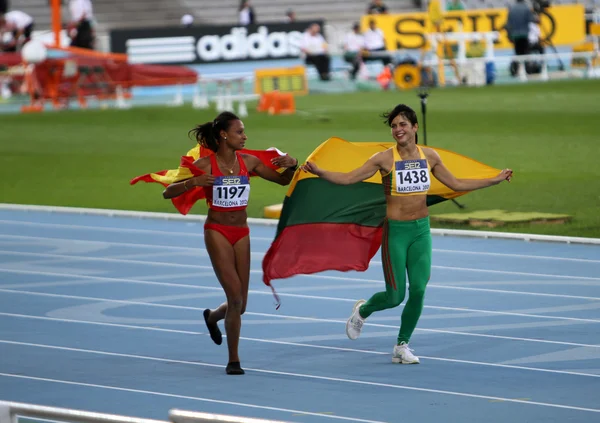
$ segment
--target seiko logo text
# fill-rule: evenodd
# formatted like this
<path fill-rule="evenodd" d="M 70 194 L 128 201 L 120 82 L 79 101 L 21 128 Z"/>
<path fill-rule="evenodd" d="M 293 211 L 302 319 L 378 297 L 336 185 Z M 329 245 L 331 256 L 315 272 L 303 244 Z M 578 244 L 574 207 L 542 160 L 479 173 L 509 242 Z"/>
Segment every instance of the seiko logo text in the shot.
<path fill-rule="evenodd" d="M 412 169 L 420 169 L 420 163 L 418 162 L 411 162 L 413 163 L 408 163 L 405 165 L 405 169 L 407 170 Z"/>
<path fill-rule="evenodd" d="M 224 185 L 237 185 L 242 183 L 241 178 L 237 177 L 231 177 L 227 178 L 223 178 L 222 183 Z"/>

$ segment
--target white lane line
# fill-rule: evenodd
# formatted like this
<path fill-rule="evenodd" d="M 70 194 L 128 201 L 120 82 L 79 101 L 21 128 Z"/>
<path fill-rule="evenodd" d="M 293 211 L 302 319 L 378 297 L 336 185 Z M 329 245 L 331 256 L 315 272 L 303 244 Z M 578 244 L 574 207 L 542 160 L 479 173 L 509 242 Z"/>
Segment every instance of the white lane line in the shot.
<path fill-rule="evenodd" d="M 205 309 L 201 307 L 182 306 L 167 304 L 162 304 L 122 300 L 115 300 L 93 297 L 87 297 L 67 295 L 44 293 L 20 291 L 6 290 L 0 289 L 0 292 L 11 292 L 19 294 L 41 296 L 55 298 L 64 298 L 79 299 L 89 301 L 116 303 L 127 305 L 138 305 L 142 306 L 200 311 Z M 570 342 L 514 337 L 464 332 L 438 329 L 431 329 L 417 328 L 414 330 L 425 332 L 468 336 L 499 339 L 554 344 L 587 347 L 600 348 L 600 345 L 575 343 Z M 346 324 L 346 320 L 328 319 L 308 317 L 251 312 L 247 312 L 244 314 L 265 317 L 283 319 L 293 319 L 307 322 L 322 323 L 341 323 Z M 390 325 L 374 323 L 365 323 L 366 326 L 389 328 L 398 329 L 397 325 Z"/>
<path fill-rule="evenodd" d="M 136 389 L 88 383 L 70 381 L 64 380 L 14 374 L 6 373 L 0 373 L 0 377 L 4 377 L 60 384 L 83 387 L 96 388 L 124 392 L 142 394 L 204 402 L 257 409 L 290 413 L 294 415 L 307 415 L 328 418 L 336 420 L 353 421 L 364 423 L 386 423 L 386 422 L 348 417 L 299 410 L 268 406 L 263 406 L 249 403 L 245 403 L 198 397 L 173 394 L 161 392 Z M 216 365 L 204 364 L 207 367 L 225 367 Z"/>
<path fill-rule="evenodd" d="M 101 257 L 93 257 L 43 253 L 28 253 L 0 250 L 0 254 L 42 258 L 54 258 L 64 260 L 99 262 L 119 263 L 161 267 L 193 268 L 206 270 L 209 269 L 213 270 L 212 266 L 168 262 L 137 260 L 120 259 Z M 488 273 L 514 274 L 525 275 L 531 277 L 546 277 L 566 279 L 585 280 L 596 280 L 600 281 L 600 278 L 582 276 L 562 275 L 546 274 L 528 273 L 505 271 L 500 271 L 485 269 L 465 268 L 441 266 L 434 265 L 433 268 L 442 268 L 448 270 L 453 270 L 477 272 Z M 359 278 L 346 276 L 335 276 L 316 274 L 308 275 L 297 275 L 297 277 L 303 277 L 311 279 L 327 279 L 331 280 L 367 282 L 381 284 L 383 280 Z M 476 288 L 454 287 L 448 286 L 447 289 L 481 290 L 486 288 Z M 262 274 L 262 270 L 251 270 L 251 273 Z M 0 271 L 11 271 L 11 268 L 0 268 Z M 585 299 L 599 299 L 596 297 L 577 297 Z M 202 250 L 202 255 L 208 257 L 206 250 Z M 256 253 L 251 253 L 252 259 L 255 259 Z M 560 295 L 558 294 L 543 294 L 546 295 Z M 432 284 L 428 286 L 441 286 Z"/>
<path fill-rule="evenodd" d="M 247 371 L 280 376 L 288 376 L 301 379 L 310 379 L 356 385 L 369 386 L 423 392 L 497 401 L 501 401 L 546 407 L 600 413 L 600 409 L 588 408 L 559 404 L 529 401 L 500 397 L 475 394 L 454 391 L 415 387 L 411 386 L 368 381 L 356 379 L 350 379 L 299 373 L 286 372 L 262 369 L 244 368 Z M 26 343 L 19 343 L 8 341 L 0 341 L 3 343 L 74 352 L 88 354 L 103 355 L 117 357 L 177 364 L 183 364 L 202 367 L 215 367 L 224 368 L 225 366 L 209 363 L 194 362 L 138 355 L 118 353 L 103 351 L 75 348 L 71 348 L 49 345 Z"/>
<path fill-rule="evenodd" d="M 139 229 L 112 227 L 63 224 L 52 223 L 30 222 L 3 219 L 5 220 L 0 220 L 0 224 L 63 229 L 74 229 L 88 231 L 127 233 L 142 233 L 159 235 L 163 235 L 171 237 L 194 237 L 203 238 L 203 233 L 199 233 L 176 231 L 169 231 L 145 229 Z M 517 254 L 459 250 L 441 249 L 433 249 L 434 252 L 454 254 L 480 255 L 526 259 L 553 260 L 579 262 L 600 263 L 600 260 L 573 258 L 558 256 L 545 256 Z M 262 237 L 252 236 L 252 240 L 263 241 L 273 241 L 272 237 Z M 203 231 L 201 224 L 196 224 L 199 231 Z M 371 263 L 382 264 L 379 260 Z"/>
<path fill-rule="evenodd" d="M 89 321 L 68 319 L 7 313 L 0 312 L 0 316 L 27 319 L 49 321 L 61 323 L 70 323 L 88 325 L 116 327 L 126 329 L 142 330 L 189 335 L 203 335 L 205 333 L 143 326 L 114 324 Z M 427 356 L 420 355 L 420 357 L 432 360 L 465 364 L 521 370 L 530 371 L 577 376 L 600 378 L 600 374 L 596 374 L 531 367 L 466 360 Z M 329 346 L 315 344 L 285 341 L 266 339 L 262 338 L 240 337 L 241 340 L 255 342 L 316 349 L 350 352 L 357 353 L 375 355 L 390 355 L 388 352 Z"/>
<path fill-rule="evenodd" d="M 204 238 L 203 233 L 203 224 L 199 223 L 193 223 L 198 231 L 198 233 L 177 231 L 169 231 L 145 229 L 139 229 L 97 226 L 77 225 L 51 223 L 29 222 L 4 219 L 6 220 L 0 220 L 0 224 L 20 226 L 38 227 L 62 229 L 71 229 L 96 232 L 107 232 L 124 233 L 139 234 L 160 235 L 164 235 L 171 238 L 187 237 L 196 238 Z M 273 237 L 260 237 L 252 236 L 252 240 L 265 241 L 273 241 Z"/>
<path fill-rule="evenodd" d="M 480 313 L 485 314 L 547 319 L 554 320 L 561 320 L 577 322 L 596 323 L 600 323 L 600 319 L 590 319 L 562 316 L 553 316 L 538 314 L 511 312 L 468 308 L 466 307 L 449 307 L 425 305 L 424 308 Z M 114 282 L 121 282 L 162 286 L 181 287 L 196 289 L 220 291 L 220 287 L 211 287 L 183 284 L 177 284 L 116 278 L 77 275 L 79 279 L 104 280 Z M 328 301 L 355 302 L 355 298 L 332 297 L 290 293 L 286 292 L 282 292 L 278 294 L 281 297 L 286 297 L 310 299 Z M 58 294 L 49 294 L 32 291 L 14 290 L 0 288 L 0 292 L 9 292 L 26 295 L 60 295 Z M 249 294 L 264 295 L 273 295 L 269 292 L 263 291 L 249 290 Z M 66 298 L 89 299 L 91 297 L 80 297 L 65 296 Z M 54 274 L 53 276 L 69 277 L 69 274 Z M 102 299 L 102 301 L 118 301 L 120 300 Z M 18 271 L 27 273 L 29 271 Z"/>
<path fill-rule="evenodd" d="M 133 325 L 102 322 L 85 321 L 79 320 L 49 317 L 10 313 L 0 312 L 0 316 L 28 319 L 49 321 L 67 323 L 79 323 L 97 326 L 118 327 L 116 328 L 132 329 L 162 332 L 192 335 L 202 335 L 206 333 L 201 332 L 170 329 L 147 326 L 139 326 Z M 197 323 L 201 323 L 199 319 Z"/>
<path fill-rule="evenodd" d="M 62 242 L 69 241 L 81 244 L 103 244 L 103 246 L 126 246 L 138 248 L 170 250 L 174 249 L 182 251 L 187 251 L 191 250 L 201 254 L 204 256 L 208 256 L 207 250 L 202 248 L 180 247 L 159 245 L 113 242 L 106 242 L 79 240 L 74 240 L 55 238 L 27 237 L 11 235 L 4 235 L 0 234 L 0 238 L 4 237 L 20 239 L 22 238 L 41 239 L 54 239 Z M 505 271 L 485 269 L 449 266 L 433 265 L 432 268 L 438 269 L 449 270 L 511 275 L 543 277 L 585 280 L 595 280 L 600 281 L 600 277 L 549 274 L 511 271 Z M 65 257 L 70 257 L 74 260 L 80 259 L 99 260 L 116 260 L 114 259 L 95 258 L 78 256 L 60 256 Z M 262 260 L 265 253 L 253 251 L 251 255 L 252 260 Z M 148 262 L 140 262 L 146 264 L 160 266 L 176 266 L 172 263 Z M 41 253 L 21 253 L 10 251 L 3 251 L 4 254 L 43 254 Z M 123 261 L 123 262 L 136 263 L 134 260 Z M 186 265 L 176 265 L 182 267 Z M 306 277 L 312 275 L 302 275 Z M 47 255 L 52 257 L 52 254 Z"/>
<path fill-rule="evenodd" d="M 488 252 L 474 251 L 458 250 L 440 249 L 433 249 L 434 252 L 443 253 L 454 254 L 477 255 L 481 256 L 502 257 L 525 259 L 543 260 L 562 261 L 576 262 L 587 263 L 600 263 L 600 260 L 590 259 L 573 258 L 558 256 L 545 256 L 521 254 L 503 253 Z"/>
<path fill-rule="evenodd" d="M 523 291 L 515 291 L 495 289 L 485 288 L 476 288 L 460 286 L 454 286 L 434 284 L 428 284 L 428 287 L 433 287 L 441 289 L 454 289 L 466 291 L 485 292 L 508 294 L 529 295 L 547 297 L 563 298 L 574 299 L 580 299 L 589 300 L 600 301 L 600 297 L 581 296 L 561 294 L 539 293 L 535 292 Z"/>

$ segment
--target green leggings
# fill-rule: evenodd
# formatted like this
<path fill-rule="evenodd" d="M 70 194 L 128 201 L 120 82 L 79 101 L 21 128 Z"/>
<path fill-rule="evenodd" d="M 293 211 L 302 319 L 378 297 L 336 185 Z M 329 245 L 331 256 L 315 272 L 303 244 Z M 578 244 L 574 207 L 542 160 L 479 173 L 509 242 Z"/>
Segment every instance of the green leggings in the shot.
<path fill-rule="evenodd" d="M 406 273 L 408 273 L 409 287 L 409 297 L 402 313 L 401 324 L 398 337 L 398 345 L 402 342 L 408 343 L 420 317 L 423 307 L 425 289 L 430 277 L 431 266 L 432 246 L 429 217 L 408 221 L 385 220 L 384 224 L 381 254 L 386 286 L 386 291 L 374 294 L 359 310 L 360 315 L 365 319 L 377 311 L 396 307 L 401 304 L 405 297 Z"/>

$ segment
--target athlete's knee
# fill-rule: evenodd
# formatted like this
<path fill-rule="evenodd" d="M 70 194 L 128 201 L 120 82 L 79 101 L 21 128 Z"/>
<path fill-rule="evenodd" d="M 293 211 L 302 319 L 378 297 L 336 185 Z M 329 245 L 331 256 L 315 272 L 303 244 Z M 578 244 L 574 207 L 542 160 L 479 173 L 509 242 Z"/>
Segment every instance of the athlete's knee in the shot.
<path fill-rule="evenodd" d="M 247 304 L 247 300 L 244 300 L 242 306 L 240 313 L 240 315 L 243 315 L 245 313 Z"/>
<path fill-rule="evenodd" d="M 398 306 L 403 302 L 404 298 L 404 293 L 397 293 L 390 295 L 389 293 L 387 296 L 387 302 L 388 308 L 393 308 Z"/>
<path fill-rule="evenodd" d="M 241 316 L 245 310 L 245 304 L 242 296 L 240 294 L 239 296 L 235 295 L 229 298 L 228 299 L 228 311 L 238 312 Z"/>
<path fill-rule="evenodd" d="M 409 287 L 409 294 L 410 298 L 416 299 L 420 299 L 424 298 L 425 293 L 426 289 L 426 281 L 425 283 L 413 284 Z"/>

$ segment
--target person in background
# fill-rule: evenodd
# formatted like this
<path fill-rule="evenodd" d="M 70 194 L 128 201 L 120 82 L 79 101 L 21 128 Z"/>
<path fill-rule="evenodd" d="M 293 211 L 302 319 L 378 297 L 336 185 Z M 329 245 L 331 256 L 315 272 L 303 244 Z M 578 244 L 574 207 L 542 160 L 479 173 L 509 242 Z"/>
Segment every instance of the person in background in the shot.
<path fill-rule="evenodd" d="M 464 3 L 460 0 L 452 0 L 447 3 L 446 7 L 446 11 L 460 11 L 465 10 L 465 8 Z"/>
<path fill-rule="evenodd" d="M 321 33 L 321 28 L 319 24 L 314 23 L 305 31 L 300 46 L 301 51 L 304 56 L 306 64 L 313 64 L 316 68 L 321 80 L 328 81 L 331 79 L 330 74 L 330 57 L 328 53 L 328 45 Z"/>
<path fill-rule="evenodd" d="M 294 10 L 292 9 L 288 9 L 284 18 L 284 22 L 287 23 L 291 23 L 296 22 L 296 15 Z"/>
<path fill-rule="evenodd" d="M 256 16 L 253 8 L 248 0 L 242 0 L 239 9 L 239 23 L 245 26 L 257 23 L 256 22 Z"/>
<path fill-rule="evenodd" d="M 180 21 L 180 22 L 183 27 L 188 28 L 192 26 L 194 22 L 194 18 L 193 15 L 189 14 L 184 14 L 186 15 L 183 15 Z"/>
<path fill-rule="evenodd" d="M 375 19 L 371 19 L 369 22 L 369 29 L 363 33 L 365 47 L 368 53 L 377 53 L 373 55 L 368 54 L 362 59 L 366 61 L 374 61 L 381 60 L 384 66 L 390 65 L 392 61 L 390 55 L 384 52 L 387 51 L 385 43 L 385 39 L 383 31 L 379 28 L 377 26 Z"/>
<path fill-rule="evenodd" d="M 7 0 L 0 0 L 0 16 L 1 16 L 7 13 L 9 8 L 9 1 Z M 4 36 L 4 31 L 1 27 L 0 30 L 0 53 L 3 49 L 2 45 Z"/>
<path fill-rule="evenodd" d="M 90 0 L 69 0 L 69 8 L 71 19 L 69 26 L 69 34 L 71 38 L 70 46 L 88 49 L 94 49 L 95 37 L 93 26 L 93 8 Z"/>
<path fill-rule="evenodd" d="M 20 50 L 22 46 L 30 40 L 34 25 L 34 19 L 26 13 L 18 10 L 14 10 L 0 16 L 0 45 L 2 45 L 2 50 L 6 52 L 16 52 Z M 12 38 L 8 43 L 4 44 L 3 43 L 4 32 L 12 32 Z"/>
<path fill-rule="evenodd" d="M 543 46 L 541 37 L 540 18 L 537 14 L 533 16 L 533 21 L 529 23 L 528 42 L 528 48 L 529 52 L 536 52 L 540 54 L 544 54 L 545 52 L 544 46 Z"/>
<path fill-rule="evenodd" d="M 525 2 L 525 0 L 516 0 L 516 3 L 509 8 L 507 20 L 504 28 L 507 32 L 509 40 L 513 43 L 515 55 L 524 55 L 528 53 L 528 37 L 530 29 L 530 23 L 534 21 L 533 12 Z"/>
<path fill-rule="evenodd" d="M 362 63 L 362 53 L 365 48 L 365 44 L 364 37 L 361 33 L 359 23 L 354 23 L 351 32 L 347 33 L 343 44 L 344 60 L 352 65 L 352 69 L 350 72 L 350 79 L 354 80 Z"/>
<path fill-rule="evenodd" d="M 383 0 L 373 0 L 369 5 L 367 8 L 366 14 L 386 14 L 388 13 L 388 9 L 386 5 L 381 1 Z"/>

